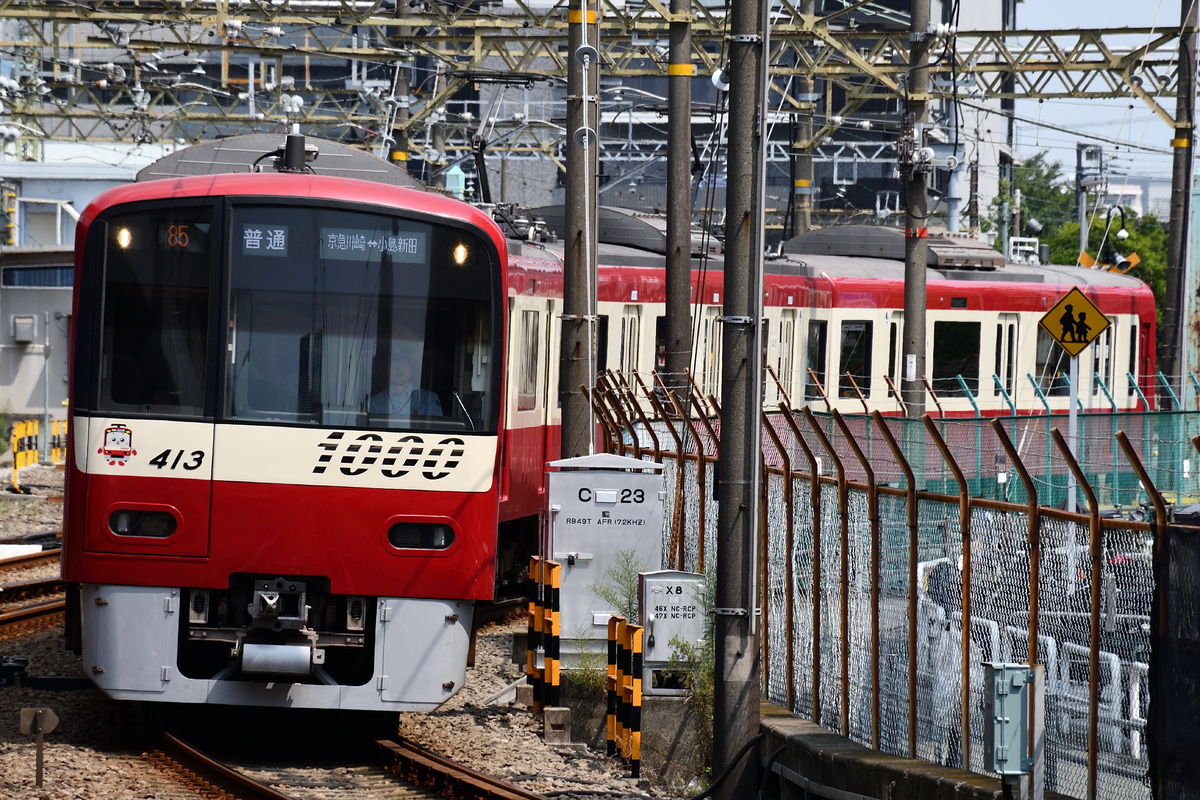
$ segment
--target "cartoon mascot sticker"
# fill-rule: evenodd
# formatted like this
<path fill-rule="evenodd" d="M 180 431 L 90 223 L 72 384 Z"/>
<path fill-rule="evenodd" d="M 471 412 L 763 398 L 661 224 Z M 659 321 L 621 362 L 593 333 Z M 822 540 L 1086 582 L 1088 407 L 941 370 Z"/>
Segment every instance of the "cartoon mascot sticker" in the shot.
<path fill-rule="evenodd" d="M 136 453 L 132 446 L 132 429 L 120 423 L 116 423 L 105 429 L 103 445 L 99 448 L 98 453 L 107 459 L 110 466 L 124 466 L 127 460 Z"/>

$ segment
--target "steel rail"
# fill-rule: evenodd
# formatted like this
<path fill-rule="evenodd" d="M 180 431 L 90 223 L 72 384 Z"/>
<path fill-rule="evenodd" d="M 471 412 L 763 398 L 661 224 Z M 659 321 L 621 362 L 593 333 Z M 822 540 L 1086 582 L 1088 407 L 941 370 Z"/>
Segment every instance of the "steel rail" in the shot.
<path fill-rule="evenodd" d="M 385 768 L 414 785 L 432 788 L 444 796 L 464 800 L 545 800 L 544 796 L 530 792 L 520 787 L 479 772 L 428 751 L 402 739 L 381 739 L 376 741 L 384 752 Z"/>
<path fill-rule="evenodd" d="M 34 579 L 5 584 L 0 584 L 0 604 L 29 601 L 63 594 L 65 590 L 63 582 L 59 576 L 50 578 Z"/>
<path fill-rule="evenodd" d="M 165 771 L 176 773 L 181 781 L 205 796 L 216 796 L 239 800 L 295 800 L 292 797 L 262 784 L 223 764 L 169 732 L 164 732 L 160 747 L 144 755 L 148 760 Z"/>
<path fill-rule="evenodd" d="M 60 560 L 61 556 L 61 548 L 55 548 L 55 549 L 0 559 L 0 569 L 5 569 L 49 563 Z"/>
<path fill-rule="evenodd" d="M 65 599 L 57 599 L 48 602 L 25 606 L 0 613 L 0 631 L 37 622 L 49 623 L 51 617 L 55 617 L 65 612 L 66 604 Z"/>

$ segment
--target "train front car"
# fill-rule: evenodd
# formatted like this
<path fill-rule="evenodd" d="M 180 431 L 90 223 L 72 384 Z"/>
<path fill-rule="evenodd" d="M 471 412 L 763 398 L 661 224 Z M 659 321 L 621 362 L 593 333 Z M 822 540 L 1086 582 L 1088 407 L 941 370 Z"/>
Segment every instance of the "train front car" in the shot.
<path fill-rule="evenodd" d="M 374 710 L 433 710 L 463 683 L 475 600 L 491 599 L 494 587 L 501 415 L 503 238 L 488 217 L 457 201 L 407 189 L 312 175 L 253 174 L 183 178 L 122 187 L 100 197 L 81 219 L 77 251 L 72 407 L 63 572 L 74 596 L 67 638 L 81 648 L 85 672 L 110 697 L 148 701 Z"/>

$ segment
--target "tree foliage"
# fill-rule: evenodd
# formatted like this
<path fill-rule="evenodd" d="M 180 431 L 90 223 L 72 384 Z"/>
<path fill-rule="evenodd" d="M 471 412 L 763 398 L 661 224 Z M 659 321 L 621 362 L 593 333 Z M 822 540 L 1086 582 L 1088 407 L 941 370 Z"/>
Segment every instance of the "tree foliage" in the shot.
<path fill-rule="evenodd" d="M 1006 202 L 1011 211 L 1015 188 L 1021 191 L 1021 213 L 1023 224 L 1035 218 L 1044 226 L 1039 241 L 1049 245 L 1051 264 L 1076 264 L 1079 258 L 1079 223 L 1077 217 L 1073 177 L 1065 175 L 1062 163 L 1048 160 L 1048 152 L 1042 151 L 1015 166 L 1012 183 L 1002 179 L 999 194 L 992 202 L 992 212 L 986 230 L 999 230 L 1002 223 L 1001 214 Z M 1165 277 L 1168 225 L 1152 215 L 1139 216 L 1130 208 L 1123 208 L 1125 228 L 1129 235 L 1125 241 L 1118 241 L 1117 233 L 1120 229 L 1121 215 L 1104 206 L 1089 215 L 1088 255 L 1101 263 L 1112 263 L 1116 254 L 1127 256 L 1136 252 L 1141 262 L 1127 273 L 1145 282 L 1154 292 L 1159 322 L 1165 298 Z"/>

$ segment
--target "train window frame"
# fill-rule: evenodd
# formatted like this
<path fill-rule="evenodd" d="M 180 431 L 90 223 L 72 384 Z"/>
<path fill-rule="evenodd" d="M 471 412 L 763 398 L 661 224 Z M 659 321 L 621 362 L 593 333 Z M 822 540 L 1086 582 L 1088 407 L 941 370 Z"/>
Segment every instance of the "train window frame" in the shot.
<path fill-rule="evenodd" d="M 621 372 L 629 376 L 638 369 L 641 340 L 642 306 L 638 304 L 625 304 L 622 309 L 621 322 L 621 338 L 619 363 Z"/>
<path fill-rule="evenodd" d="M 787 397 L 792 397 L 794 371 L 796 327 L 801 318 L 797 308 L 783 308 L 781 312 L 777 338 L 778 342 L 778 347 L 776 355 L 776 366 L 779 383 Z"/>
<path fill-rule="evenodd" d="M 808 325 L 805 353 L 804 401 L 822 400 L 825 396 L 826 373 L 828 361 L 828 319 L 811 318 Z M 809 377 L 809 369 L 814 374 Z"/>
<path fill-rule="evenodd" d="M 839 341 L 839 364 L 837 380 L 839 398 L 857 399 L 858 395 L 849 381 L 842 381 L 848 371 L 864 396 L 869 398 L 871 393 L 872 375 L 873 321 L 866 319 L 850 319 L 841 321 Z M 853 336 L 853 345 L 848 352 L 846 346 L 848 334 Z M 865 377 L 866 390 L 858 381 Z M 859 369 L 859 373 L 853 372 L 852 367 Z"/>
<path fill-rule="evenodd" d="M 537 409 L 537 396 L 540 331 L 540 313 L 538 309 L 521 308 L 521 331 L 516 388 L 516 411 L 528 411 Z"/>
<path fill-rule="evenodd" d="M 1091 394 L 1094 398 L 1101 394 L 1101 381 L 1111 396 L 1115 377 L 1117 317 L 1108 315 L 1108 325 L 1099 337 L 1094 340 L 1089 348 L 1092 352 L 1091 366 L 1092 370 L 1091 381 Z"/>

